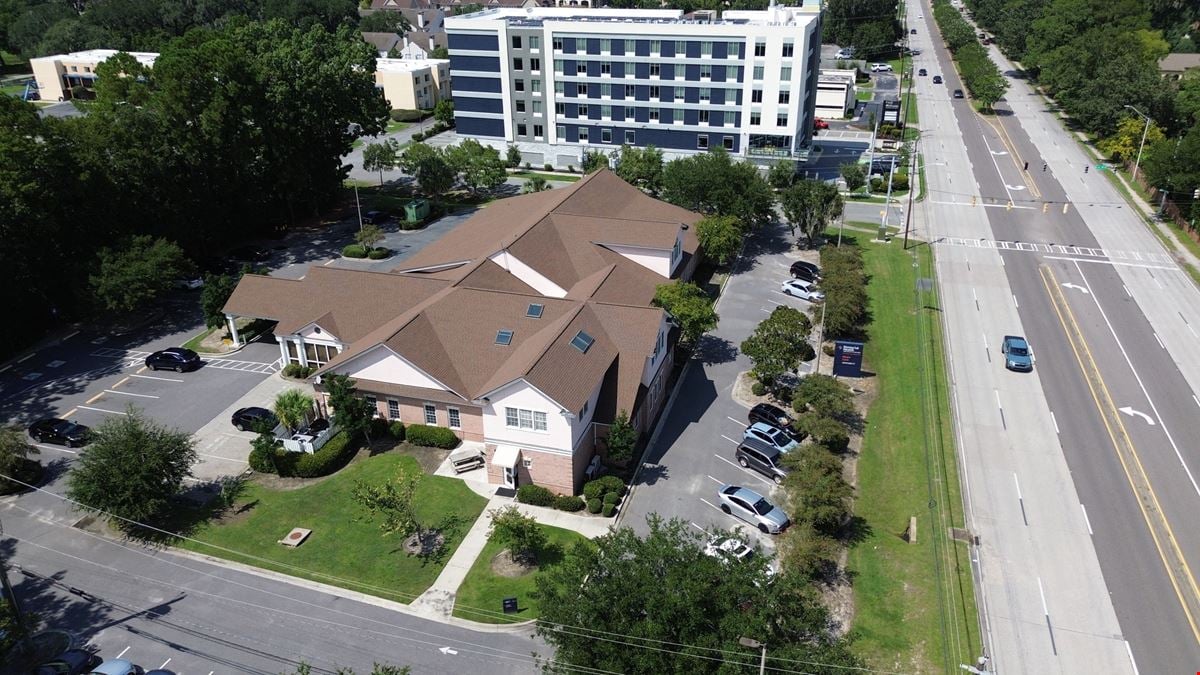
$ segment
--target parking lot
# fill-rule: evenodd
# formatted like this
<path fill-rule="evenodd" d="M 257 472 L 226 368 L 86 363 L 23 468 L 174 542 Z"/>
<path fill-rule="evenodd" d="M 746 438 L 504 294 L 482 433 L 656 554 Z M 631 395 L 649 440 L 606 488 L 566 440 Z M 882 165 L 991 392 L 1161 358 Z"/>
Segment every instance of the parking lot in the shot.
<path fill-rule="evenodd" d="M 807 311 L 812 307 L 809 303 L 783 294 L 779 289 L 782 282 L 790 278 L 789 266 L 802 256 L 785 226 L 758 232 L 748 244 L 716 307 L 720 320 L 718 327 L 703 339 L 693 362 L 684 370 L 674 401 L 665 413 L 661 428 L 649 447 L 632 494 L 623 508 L 622 523 L 644 533 L 646 516 L 651 513 L 684 520 L 700 531 L 737 530 L 748 543 L 758 542 L 768 555 L 775 550 L 774 536 L 761 534 L 754 526 L 721 512 L 718 491 L 722 484 L 736 484 L 754 490 L 780 506 L 782 496 L 772 481 L 760 473 L 740 467 L 734 453 L 748 422 L 749 407 L 733 399 L 733 389 L 739 374 L 752 368 L 749 359 L 739 353 L 737 347 L 779 304 Z M 815 260 L 815 252 L 805 251 L 805 259 Z"/>

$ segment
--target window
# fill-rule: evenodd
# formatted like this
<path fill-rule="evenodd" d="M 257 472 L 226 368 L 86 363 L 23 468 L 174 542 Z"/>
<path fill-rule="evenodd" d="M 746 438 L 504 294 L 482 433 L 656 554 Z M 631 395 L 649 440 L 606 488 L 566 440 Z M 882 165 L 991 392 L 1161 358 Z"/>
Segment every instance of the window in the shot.
<path fill-rule="evenodd" d="M 539 124 L 535 124 L 533 127 L 534 133 L 534 138 L 542 138 L 544 134 L 543 133 L 543 126 Z"/>
<path fill-rule="evenodd" d="M 530 36 L 528 40 L 529 49 L 536 51 L 540 49 L 540 36 Z"/>
<path fill-rule="evenodd" d="M 515 106 L 516 112 L 526 112 L 526 101 L 519 99 L 515 101 Z"/>
<path fill-rule="evenodd" d="M 780 81 L 787 82 L 791 80 L 791 74 L 792 70 L 790 66 L 782 66 L 780 73 Z"/>
<path fill-rule="evenodd" d="M 602 105 L 601 108 L 601 119 L 611 119 L 612 113 L 612 107 L 608 105 Z"/>
<path fill-rule="evenodd" d="M 495 339 L 495 344 L 505 346 L 510 345 L 514 334 L 513 330 L 508 330 L 502 329 L 497 332 Z M 525 131 L 523 131 L 524 125 L 520 125 L 521 130 L 520 132 L 523 136 Z"/>
<path fill-rule="evenodd" d="M 332 358 L 338 354 L 338 348 L 322 344 L 306 343 L 304 344 L 305 357 L 309 366 L 319 366 L 324 365 L 329 362 Z"/>
<path fill-rule="evenodd" d="M 531 318 L 538 319 L 542 317 L 544 310 L 544 305 L 535 303 L 528 304 L 526 317 Z"/>
<path fill-rule="evenodd" d="M 522 46 L 522 41 L 521 36 L 512 36 L 512 47 L 515 49 L 520 49 Z"/>
<path fill-rule="evenodd" d="M 654 122 L 659 121 L 659 108 L 649 108 L 649 121 Z"/>
<path fill-rule="evenodd" d="M 612 136 L 611 129 L 602 129 L 602 134 L 601 141 L 604 143 L 612 143 Z"/>
<path fill-rule="evenodd" d="M 448 408 L 448 426 L 452 429 L 461 429 L 461 417 L 459 409 L 455 408 Z"/>
<path fill-rule="evenodd" d="M 699 101 L 702 103 L 709 103 L 711 100 L 711 88 L 701 88 L 699 95 Z"/>
<path fill-rule="evenodd" d="M 530 58 L 530 71 L 540 71 L 540 58 Z"/>
<path fill-rule="evenodd" d="M 661 40 L 650 40 L 650 54 L 653 56 L 659 56 L 661 53 Z"/>
<path fill-rule="evenodd" d="M 519 58 L 513 58 L 513 69 L 518 71 L 523 70 L 523 59 Z"/>
<path fill-rule="evenodd" d="M 752 90 L 751 103 L 761 103 L 763 99 L 763 91 L 759 89 Z"/>
<path fill-rule="evenodd" d="M 636 136 L 635 131 L 631 130 L 625 130 L 625 144 L 635 145 Z"/>
<path fill-rule="evenodd" d="M 601 75 L 607 75 L 611 74 L 611 66 L 612 66 L 611 62 L 605 61 L 601 63 Z"/>
<path fill-rule="evenodd" d="M 738 66 L 731 66 L 726 66 L 726 81 L 737 81 L 739 74 Z"/>
<path fill-rule="evenodd" d="M 577 85 L 577 96 L 582 97 L 588 97 L 588 85 L 585 83 L 581 83 Z"/>
<path fill-rule="evenodd" d="M 600 39 L 600 49 L 601 53 L 611 53 L 611 39 Z"/>
<path fill-rule="evenodd" d="M 530 458 L 524 458 L 522 459 L 523 467 L 528 469 L 532 467 L 532 459 Z"/>
<path fill-rule="evenodd" d="M 763 80 L 764 76 L 764 66 L 760 65 L 755 65 L 753 72 L 753 78 L 755 81 L 759 81 Z"/>
<path fill-rule="evenodd" d="M 594 343 L 594 338 L 587 333 L 581 330 L 577 334 L 572 340 L 570 344 L 582 353 L 586 353 Z"/>
<path fill-rule="evenodd" d="M 556 115 L 566 115 L 566 104 L 562 102 L 559 102 L 555 104 Z"/>
<path fill-rule="evenodd" d="M 788 125 L 788 117 L 786 113 L 780 113 L 777 117 L 777 126 L 783 127 Z"/>
<path fill-rule="evenodd" d="M 702 149 L 707 149 L 709 146 L 708 139 L 708 135 L 698 135 L 697 138 L 697 148 Z M 657 352 L 657 346 L 656 348 L 656 354 Z"/>
<path fill-rule="evenodd" d="M 505 412 L 506 426 L 510 428 L 524 429 L 538 431 L 547 431 L 547 417 L 546 412 L 506 407 Z"/>
<path fill-rule="evenodd" d="M 702 124 L 707 124 L 710 119 L 710 111 L 706 109 L 698 110 L 698 122 Z"/>
<path fill-rule="evenodd" d="M 423 407 L 424 411 L 424 421 L 426 425 L 437 425 L 436 413 L 436 409 L 434 405 L 426 402 Z"/>
<path fill-rule="evenodd" d="M 790 91 L 779 91 L 778 102 L 781 104 L 786 104 L 790 103 Z"/>
<path fill-rule="evenodd" d="M 790 58 L 794 56 L 794 44 L 789 41 L 785 41 L 782 46 L 782 56 L 785 58 Z"/>
<path fill-rule="evenodd" d="M 712 66 L 709 64 L 702 64 L 700 67 L 700 76 L 702 80 L 711 79 L 712 73 Z"/>
<path fill-rule="evenodd" d="M 754 48 L 754 57 L 765 57 L 766 50 L 766 46 L 765 42 L 756 42 Z"/>
<path fill-rule="evenodd" d="M 750 125 L 761 125 L 761 112 L 750 112 Z"/>
<path fill-rule="evenodd" d="M 589 408 L 589 401 L 585 401 L 581 410 L 578 417 L 582 419 L 587 412 Z"/>
<path fill-rule="evenodd" d="M 542 80 L 538 79 L 531 80 L 531 91 L 534 93 L 542 93 Z"/>
<path fill-rule="evenodd" d="M 562 52 L 564 48 L 564 42 L 562 38 L 553 38 L 552 42 L 552 46 L 553 50 Z"/>
<path fill-rule="evenodd" d="M 526 136 L 526 124 L 517 124 L 517 136 Z"/>
<path fill-rule="evenodd" d="M 576 65 L 576 73 L 579 75 L 587 75 L 587 63 L 584 61 L 578 61 Z"/>
<path fill-rule="evenodd" d="M 686 55 L 686 41 L 675 41 L 675 56 L 682 56 Z"/>
<path fill-rule="evenodd" d="M 379 416 L 377 400 L 376 396 L 370 395 L 363 396 L 372 412 L 372 417 L 377 417 Z"/>
<path fill-rule="evenodd" d="M 532 100 L 532 111 L 534 114 L 541 115 L 543 111 L 542 108 L 542 100 Z"/>
<path fill-rule="evenodd" d="M 518 92 L 525 92 L 525 81 L 520 79 L 514 80 L 514 90 Z"/>
<path fill-rule="evenodd" d="M 554 68 L 556 73 L 562 74 L 564 71 L 564 61 L 561 59 L 554 59 Z M 556 83 L 556 85 L 561 85 L 561 83 Z"/>
<path fill-rule="evenodd" d="M 734 138 L 731 136 L 723 136 L 723 145 L 724 149 L 732 151 L 734 148 Z"/>
<path fill-rule="evenodd" d="M 562 125 L 556 125 L 556 135 L 559 139 L 566 140 L 566 126 Z"/>
<path fill-rule="evenodd" d="M 387 400 L 388 415 L 389 419 L 396 420 L 400 420 L 400 410 L 399 401 L 392 399 Z"/>
<path fill-rule="evenodd" d="M 583 104 L 577 106 L 577 117 L 586 119 L 588 116 L 588 106 Z"/>
<path fill-rule="evenodd" d="M 661 100 L 661 88 L 657 85 L 651 85 L 649 88 L 649 97 L 654 100 Z"/>
<path fill-rule="evenodd" d="M 636 50 L 636 41 L 631 39 L 626 39 L 624 42 L 624 54 L 629 55 L 634 54 Z"/>
<path fill-rule="evenodd" d="M 560 81 L 556 81 L 554 84 L 555 93 L 559 95 L 564 94 L 565 86 L 564 82 Z"/>
<path fill-rule="evenodd" d="M 635 85 L 625 85 L 625 92 L 624 99 L 634 99 L 636 96 L 636 89 Z"/>
<path fill-rule="evenodd" d="M 675 87 L 673 99 L 676 101 L 682 101 L 685 99 L 686 91 L 685 87 Z"/>
<path fill-rule="evenodd" d="M 705 57 L 711 57 L 713 52 L 713 43 L 710 41 L 701 41 L 701 55 Z"/>
<path fill-rule="evenodd" d="M 661 73 L 661 64 L 654 63 L 649 65 L 649 72 L 650 76 L 655 78 L 660 77 Z"/>
<path fill-rule="evenodd" d="M 611 98 L 612 92 L 612 85 L 604 82 L 601 86 L 601 94 L 602 98 Z"/>
<path fill-rule="evenodd" d="M 589 133 L 587 127 L 580 127 L 578 134 L 578 141 L 582 143 L 588 142 L 589 138 L 588 139 Z"/>
<path fill-rule="evenodd" d="M 719 112 L 718 114 L 721 119 L 724 126 L 734 126 L 736 118 L 736 113 L 731 111 Z"/>

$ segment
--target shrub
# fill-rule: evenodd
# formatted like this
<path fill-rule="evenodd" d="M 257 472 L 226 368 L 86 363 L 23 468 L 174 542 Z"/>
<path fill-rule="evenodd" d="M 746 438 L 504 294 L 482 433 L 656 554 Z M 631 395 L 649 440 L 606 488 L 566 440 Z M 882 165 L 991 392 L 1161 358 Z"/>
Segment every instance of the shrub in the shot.
<path fill-rule="evenodd" d="M 408 425 L 405 431 L 407 440 L 414 445 L 447 449 L 454 448 L 459 444 L 459 440 L 451 430 L 447 428 L 424 425 Z"/>
<path fill-rule="evenodd" d="M 388 258 L 391 254 L 391 249 L 384 247 L 375 247 L 367 255 L 368 258 L 372 260 L 380 260 Z"/>
<path fill-rule="evenodd" d="M 417 122 L 424 118 L 424 113 L 419 110 L 395 109 L 390 111 L 390 116 L 393 121 L 402 122 Z"/>
<path fill-rule="evenodd" d="M 838 453 L 843 452 L 848 448 L 849 436 L 846 427 L 836 419 L 810 412 L 801 415 L 797 422 L 797 428 L 802 432 L 810 436 L 815 443 L 824 447 L 831 452 Z"/>
<path fill-rule="evenodd" d="M 522 486 L 518 489 L 516 497 L 518 502 L 538 506 L 554 506 L 556 499 L 556 495 L 548 489 L 541 486 L 531 484 Z"/>
<path fill-rule="evenodd" d="M 604 486 L 604 493 L 616 493 L 618 497 L 624 496 L 626 487 L 624 483 L 618 476 L 612 475 L 608 475 L 595 480 Z"/>
<path fill-rule="evenodd" d="M 908 190 L 910 186 L 910 183 L 908 174 L 898 172 L 893 175 L 892 182 L 892 187 L 894 191 L 899 191 Z"/>
<path fill-rule="evenodd" d="M 311 375 L 314 370 L 314 367 L 304 366 L 299 364 L 291 363 L 284 367 L 282 374 L 286 377 L 301 379 L 305 379 Z"/>
<path fill-rule="evenodd" d="M 551 164 L 547 163 L 548 164 L 544 164 L 543 169 L 546 171 L 552 171 L 555 169 L 554 168 Z"/>
<path fill-rule="evenodd" d="M 342 256 L 349 258 L 363 258 L 367 257 L 367 250 L 362 245 L 356 244 L 349 244 L 342 249 Z"/>
<path fill-rule="evenodd" d="M 402 422 L 397 420 L 390 423 L 388 427 L 388 432 L 396 441 L 403 441 L 405 438 L 405 426 Z"/>
<path fill-rule="evenodd" d="M 331 438 L 317 451 L 313 453 L 285 453 L 301 455 L 296 459 L 292 475 L 303 478 L 313 478 L 331 474 L 345 466 L 358 450 L 359 446 L 358 438 L 352 439 L 343 431 L 336 434 Z"/>
<path fill-rule="evenodd" d="M 619 498 L 618 494 L 614 492 L 609 492 L 604 495 L 602 502 L 606 505 L 614 505 L 618 502 Z"/>
<path fill-rule="evenodd" d="M 559 510 L 567 512 L 577 512 L 583 509 L 585 506 L 584 500 L 578 496 L 568 495 L 561 495 L 555 498 L 554 507 Z"/>
<path fill-rule="evenodd" d="M 575 167 L 572 165 L 568 165 L 567 172 L 571 173 L 575 173 Z"/>
<path fill-rule="evenodd" d="M 753 395 L 758 396 L 762 396 L 766 394 L 766 388 L 761 382 L 755 381 L 752 386 L 752 391 Z"/>
<path fill-rule="evenodd" d="M 600 513 L 602 508 L 602 503 L 600 499 L 595 498 L 588 500 L 587 505 L 587 509 L 589 513 L 594 514 Z"/>
<path fill-rule="evenodd" d="M 528 161 L 524 163 L 524 169 L 527 170 L 531 170 L 532 166 L 530 162 L 529 163 Z"/>
<path fill-rule="evenodd" d="M 372 438 L 379 438 L 390 432 L 390 423 L 387 419 L 380 417 L 372 417 L 370 421 L 369 432 Z"/>
<path fill-rule="evenodd" d="M 602 507 L 602 516 L 607 518 L 613 516 L 615 511 L 615 504 L 605 502 Z"/>
<path fill-rule="evenodd" d="M 419 132 L 415 132 L 411 137 L 414 142 L 421 142 L 427 138 L 426 134 Z"/>
<path fill-rule="evenodd" d="M 831 344 L 824 344 L 822 348 L 823 353 L 828 356 L 834 356 L 835 352 L 835 346 Z"/>
<path fill-rule="evenodd" d="M 262 447 L 256 447 L 249 453 L 248 462 L 250 468 L 259 473 L 275 473 L 275 467 L 269 455 L 270 451 Z"/>
<path fill-rule="evenodd" d="M 595 479 L 584 484 L 583 491 L 584 498 L 590 501 L 592 499 L 601 499 L 605 491 L 605 484 L 598 479 Z"/>

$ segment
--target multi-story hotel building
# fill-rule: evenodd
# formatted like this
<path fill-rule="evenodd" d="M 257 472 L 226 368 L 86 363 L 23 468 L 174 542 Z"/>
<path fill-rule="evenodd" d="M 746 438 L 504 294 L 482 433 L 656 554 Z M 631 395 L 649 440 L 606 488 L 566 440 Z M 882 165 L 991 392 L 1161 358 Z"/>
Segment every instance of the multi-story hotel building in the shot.
<path fill-rule="evenodd" d="M 445 19 L 450 54 L 457 133 L 499 147 L 515 143 L 531 164 L 577 165 L 586 150 L 655 145 L 669 158 L 722 147 L 735 155 L 751 159 L 806 158 L 811 137 L 820 54 L 820 7 L 817 3 L 798 7 L 773 6 L 764 11 L 725 11 L 718 21 L 712 13 L 683 14 L 677 10 L 639 10 L 575 8 L 498 8 Z"/>

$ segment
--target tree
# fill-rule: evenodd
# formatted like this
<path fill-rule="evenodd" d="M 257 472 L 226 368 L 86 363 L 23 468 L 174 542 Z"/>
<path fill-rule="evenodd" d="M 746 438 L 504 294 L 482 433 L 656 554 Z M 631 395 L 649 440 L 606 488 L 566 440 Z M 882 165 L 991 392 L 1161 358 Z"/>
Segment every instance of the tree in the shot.
<path fill-rule="evenodd" d="M 373 485 L 361 480 L 356 480 L 352 493 L 353 498 L 367 513 L 366 520 L 373 520 L 377 517 L 381 518 L 379 526 L 387 536 L 393 534 L 405 538 L 416 535 L 421 541 L 425 540 L 428 529 L 417 516 L 416 492 L 423 479 L 422 474 L 399 468 L 395 477 L 391 481 L 378 485 Z"/>
<path fill-rule="evenodd" d="M 779 160 L 770 166 L 767 177 L 767 182 L 776 190 L 782 190 L 793 184 L 796 178 L 796 166 L 794 161 L 790 160 Z"/>
<path fill-rule="evenodd" d="M 434 116 L 436 121 L 448 127 L 453 127 L 455 123 L 454 120 L 454 105 L 453 100 L 445 99 L 440 101 L 435 105 L 434 112 Z"/>
<path fill-rule="evenodd" d="M 611 461 L 622 465 L 632 459 L 635 451 L 638 438 L 638 432 L 629 422 L 628 414 L 623 408 L 617 414 L 613 422 L 610 426 L 606 442 L 608 457 Z"/>
<path fill-rule="evenodd" d="M 803 180 L 790 187 L 783 192 L 780 199 L 783 212 L 791 225 L 798 228 L 805 236 L 809 247 L 813 246 L 816 238 L 825 230 L 830 220 L 842 214 L 843 203 L 836 186 L 817 180 Z"/>
<path fill-rule="evenodd" d="M 1165 139 L 1164 134 L 1157 124 L 1151 122 L 1148 129 L 1141 118 L 1130 116 L 1124 118 L 1118 123 L 1117 130 L 1115 134 L 1097 143 L 1098 148 L 1106 155 L 1116 161 L 1128 162 L 1135 159 L 1142 144 L 1143 133 L 1145 133 L 1145 143 L 1151 145 Z"/>
<path fill-rule="evenodd" d="M 722 266 L 728 265 L 734 258 L 741 248 L 743 241 L 743 234 L 737 219 L 730 216 L 708 216 L 697 222 L 695 227 L 698 240 L 705 254 Z"/>
<path fill-rule="evenodd" d="M 37 455 L 41 452 L 26 440 L 25 431 L 16 425 L 0 426 L 0 474 L 17 479 L 23 482 L 27 482 L 38 475 L 36 460 L 31 459 L 29 455 Z M 8 481 L 0 479 L 0 484 L 8 488 Z"/>
<path fill-rule="evenodd" d="M 490 511 L 489 539 L 508 547 L 510 559 L 514 562 L 529 564 L 536 562 L 538 553 L 545 548 L 548 542 L 546 533 L 533 517 L 524 515 L 514 505 Z"/>
<path fill-rule="evenodd" d="M 145 305 L 163 292 L 170 289 L 175 279 L 189 271 L 190 265 L 179 246 L 164 239 L 156 239 L 149 235 L 138 235 L 128 239 L 119 249 L 103 248 L 98 252 L 99 272 L 89 278 L 94 295 L 110 310 L 121 311 L 131 311 Z"/>
<path fill-rule="evenodd" d="M 494 148 L 483 145 L 474 139 L 467 139 L 458 145 L 447 148 L 446 158 L 451 167 L 456 171 L 463 183 L 468 186 L 473 194 L 477 194 L 480 189 L 492 190 L 507 181 L 507 172 L 498 151 Z"/>
<path fill-rule="evenodd" d="M 333 419 L 336 425 L 343 430 L 352 438 L 361 433 L 370 440 L 371 422 L 377 411 L 373 409 L 369 401 L 359 395 L 355 387 L 355 381 L 345 374 L 335 373 L 323 377 L 321 385 L 328 397 L 329 406 L 333 409 Z"/>
<path fill-rule="evenodd" d="M 411 143 L 402 153 L 399 162 L 404 171 L 414 177 L 423 192 L 431 198 L 436 199 L 453 187 L 456 181 L 456 172 L 447 160 L 443 151 L 423 143 Z"/>
<path fill-rule="evenodd" d="M 666 164 L 663 171 L 662 198 L 684 208 L 712 215 L 734 216 L 747 227 L 753 228 L 770 221 L 773 216 L 774 194 L 769 184 L 752 164 L 732 160 L 729 154 L 721 148 L 709 152 L 674 160 Z"/>
<path fill-rule="evenodd" d="M 526 194 L 548 190 L 552 188 L 544 177 L 538 176 L 532 176 L 524 181 L 522 188 L 522 192 Z"/>
<path fill-rule="evenodd" d="M 840 168 L 840 175 L 846 183 L 848 191 L 853 193 L 860 189 L 866 185 L 866 172 L 862 165 L 852 162 L 850 163 L 842 164 Z"/>
<path fill-rule="evenodd" d="M 598 150 L 594 151 L 586 151 L 583 157 L 582 164 L 583 173 L 587 174 L 609 167 L 609 158 L 607 154 L 601 151 Z"/>
<path fill-rule="evenodd" d="M 223 312 L 223 308 L 236 288 L 242 274 L 235 275 L 223 274 L 217 275 L 209 274 L 204 277 L 204 284 L 201 290 L 200 299 L 201 307 L 207 328 L 218 328 L 226 324 L 226 317 Z"/>
<path fill-rule="evenodd" d="M 790 470 L 784 484 L 786 499 L 785 511 L 797 521 L 810 523 L 820 533 L 831 536 L 835 536 L 848 514 L 853 488 L 844 480 L 842 463 L 826 449 L 818 445 L 807 444 L 788 454 L 784 461 L 789 465 Z"/>
<path fill-rule="evenodd" d="M 362 151 L 363 161 L 362 168 L 366 171 L 378 171 L 380 176 L 380 185 L 383 186 L 383 172 L 394 170 L 398 166 L 399 143 L 394 139 L 387 139 L 382 142 L 368 144 Z"/>
<path fill-rule="evenodd" d="M 364 32 L 371 32 L 394 33 L 402 37 L 412 30 L 411 24 L 405 16 L 399 11 L 378 10 L 369 14 L 361 15 L 359 21 L 359 31 Z"/>
<path fill-rule="evenodd" d="M 694 346 L 704 333 L 716 327 L 719 318 L 712 306 L 711 298 L 700 288 L 694 284 L 679 280 L 666 284 L 662 284 L 656 287 L 653 304 L 664 309 L 680 326 L 683 339 Z"/>
<path fill-rule="evenodd" d="M 757 668 L 759 656 L 738 645 L 740 636 L 769 636 L 772 646 L 767 656 L 768 667 L 791 668 L 799 661 L 829 664 L 822 672 L 833 672 L 834 666 L 860 666 L 846 644 L 829 632 L 829 616 L 808 580 L 786 573 L 768 583 L 765 556 L 755 556 L 743 561 L 723 560 L 703 554 L 701 536 L 680 519 L 666 522 L 654 515 L 647 518 L 648 532 L 641 538 L 629 527 L 616 528 L 590 542 L 575 545 L 558 565 L 542 570 L 536 583 L 542 614 L 536 632 L 554 648 L 556 659 L 566 666 L 583 666 L 605 671 L 635 673 L 723 672 L 740 666 L 699 658 L 695 654 L 746 654 L 740 662 Z M 631 649 L 626 642 L 595 639 L 595 633 L 631 635 L 652 643 L 687 644 L 688 650 Z M 561 626 L 586 626 L 589 630 L 562 630 Z"/>
<path fill-rule="evenodd" d="M 290 432 L 294 432 L 301 428 L 308 420 L 313 408 L 313 398 L 298 389 L 292 388 L 279 393 L 276 397 L 273 409 L 278 421 Z"/>
<path fill-rule="evenodd" d="M 118 520 L 113 524 L 127 532 L 133 531 L 139 523 L 153 522 L 166 513 L 198 458 L 190 434 L 174 429 L 169 429 L 145 417 L 130 405 L 125 416 L 111 417 L 95 429 L 87 452 L 80 454 L 67 480 L 67 496 L 85 510 L 114 516 Z"/>
<path fill-rule="evenodd" d="M 615 173 L 625 181 L 653 195 L 657 195 L 661 187 L 664 164 L 662 151 L 652 145 L 641 148 L 624 145 L 620 149 L 615 168 Z"/>
<path fill-rule="evenodd" d="M 506 166 L 509 168 L 516 168 L 520 166 L 522 158 L 521 150 L 514 144 L 507 145 L 506 154 Z"/>
<path fill-rule="evenodd" d="M 798 413 L 810 410 L 822 416 L 849 422 L 858 415 L 853 403 L 853 397 L 847 386 L 833 377 L 817 373 L 812 373 L 802 378 L 793 391 L 792 406 Z"/>
<path fill-rule="evenodd" d="M 786 306 L 780 305 L 756 327 L 751 335 L 740 344 L 740 351 L 751 359 L 754 366 L 754 373 L 765 386 L 772 387 L 780 376 L 797 369 L 806 352 L 807 343 L 812 327 L 811 321 L 802 311 Z"/>
<path fill-rule="evenodd" d="M 439 46 L 433 48 L 429 53 L 429 58 L 442 60 L 449 59 L 449 55 L 448 48 L 444 46 Z"/>
<path fill-rule="evenodd" d="M 356 242 L 365 249 L 369 251 L 374 248 L 377 243 L 383 239 L 385 235 L 380 227 L 372 223 L 362 225 L 361 229 L 355 233 L 354 238 Z"/>

